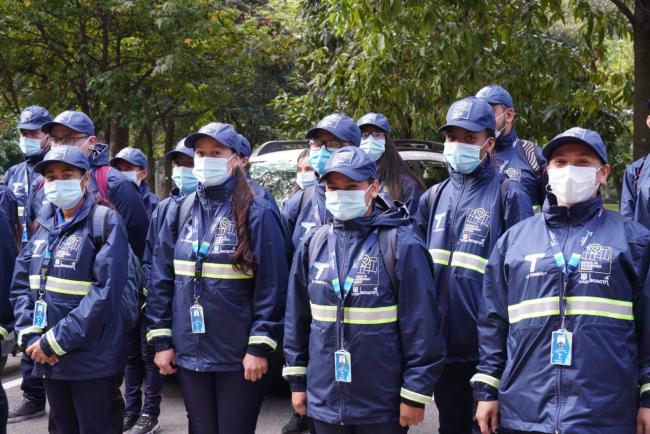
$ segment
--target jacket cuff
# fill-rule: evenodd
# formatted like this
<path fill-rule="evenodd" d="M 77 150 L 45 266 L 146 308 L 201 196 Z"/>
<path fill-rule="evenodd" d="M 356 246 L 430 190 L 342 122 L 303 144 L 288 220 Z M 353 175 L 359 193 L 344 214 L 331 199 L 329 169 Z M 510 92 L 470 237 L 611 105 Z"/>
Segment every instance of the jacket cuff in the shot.
<path fill-rule="evenodd" d="M 484 383 L 475 382 L 472 383 L 474 398 L 477 401 L 494 401 L 498 400 L 498 389 Z"/>
<path fill-rule="evenodd" d="M 45 355 L 49 357 L 55 354 L 53 350 L 45 336 L 43 336 L 39 339 L 39 343 L 42 350 Z"/>
<path fill-rule="evenodd" d="M 258 357 L 264 357 L 268 358 L 272 355 L 273 351 L 268 346 L 261 344 L 254 344 L 252 345 L 248 345 L 247 349 L 247 353 Z"/>
<path fill-rule="evenodd" d="M 640 407 L 646 408 L 650 408 L 650 383 L 647 383 L 640 386 L 640 399 L 639 403 Z"/>
<path fill-rule="evenodd" d="M 304 376 L 293 376 L 288 378 L 290 389 L 293 392 L 306 392 L 306 377 Z"/>
<path fill-rule="evenodd" d="M 401 397 L 401 402 L 411 407 L 418 408 L 424 408 L 425 406 L 425 404 L 407 399 L 403 397 Z"/>
<path fill-rule="evenodd" d="M 153 343 L 154 350 L 155 352 L 159 352 L 167 350 L 173 348 L 172 340 L 169 338 L 157 338 Z"/>

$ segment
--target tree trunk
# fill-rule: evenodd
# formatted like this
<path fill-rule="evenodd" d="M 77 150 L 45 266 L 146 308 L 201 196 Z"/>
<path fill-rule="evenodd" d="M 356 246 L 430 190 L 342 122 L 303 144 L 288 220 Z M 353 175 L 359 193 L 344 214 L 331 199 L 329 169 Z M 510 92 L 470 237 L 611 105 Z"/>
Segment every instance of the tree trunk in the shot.
<path fill-rule="evenodd" d="M 633 154 L 635 160 L 644 156 L 650 154 L 650 129 L 646 124 L 646 120 L 649 113 L 647 105 L 650 95 L 650 12 L 647 6 L 642 5 L 643 0 L 636 0 L 636 6 L 634 23 L 633 28 L 634 50 L 634 126 L 633 143 L 634 141 Z"/>
<path fill-rule="evenodd" d="M 147 181 L 149 185 L 153 192 L 157 194 L 160 189 L 156 182 L 156 174 L 158 167 L 157 163 L 154 159 L 154 152 L 153 135 L 150 124 L 146 124 L 144 128 L 144 134 L 146 138 L 146 154 L 148 159 L 149 165 L 148 177 Z"/>
<path fill-rule="evenodd" d="M 163 120 L 164 133 L 165 135 L 164 154 L 165 154 L 174 149 L 176 143 L 175 140 L 175 124 L 174 119 L 167 119 Z M 162 197 L 167 197 L 171 188 L 171 165 L 165 163 L 164 167 L 164 171 L 165 175 L 163 184 L 159 196 Z"/>
<path fill-rule="evenodd" d="M 110 154 L 113 156 L 117 154 L 120 150 L 128 146 L 129 138 L 129 127 L 125 125 L 120 124 L 117 119 L 111 119 L 110 138 Z"/>

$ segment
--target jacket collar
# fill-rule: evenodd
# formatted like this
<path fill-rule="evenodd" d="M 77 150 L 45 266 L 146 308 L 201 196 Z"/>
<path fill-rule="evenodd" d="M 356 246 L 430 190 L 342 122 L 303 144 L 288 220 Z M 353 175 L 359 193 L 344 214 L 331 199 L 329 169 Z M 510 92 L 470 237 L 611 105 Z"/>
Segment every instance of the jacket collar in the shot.
<path fill-rule="evenodd" d="M 464 182 L 468 182 L 470 186 L 480 185 L 486 183 L 490 179 L 496 175 L 496 171 L 489 156 L 488 155 L 475 171 L 469 174 L 464 174 L 449 168 L 450 179 L 454 186 L 459 187 Z"/>
<path fill-rule="evenodd" d="M 231 176 L 221 185 L 207 187 L 200 183 L 198 184 L 197 192 L 201 205 L 210 207 L 222 203 L 228 198 L 232 197 L 235 185 L 235 178 Z"/>
<path fill-rule="evenodd" d="M 40 162 L 44 159 L 44 157 L 47 152 L 43 152 L 36 155 L 31 156 L 27 156 L 25 157 L 25 161 L 28 165 L 33 166 Z"/>
<path fill-rule="evenodd" d="M 74 217 L 73 220 L 67 223 L 68 227 L 80 221 L 85 219 L 89 214 L 91 210 L 95 205 L 94 199 L 92 194 L 86 193 L 84 197 L 84 201 Z M 41 225 L 45 227 L 50 231 L 54 230 L 58 224 L 58 215 L 57 217 L 58 210 L 52 205 L 50 205 L 52 212 L 49 213 L 47 220 L 42 220 L 41 217 L 37 217 L 37 219 Z"/>
<path fill-rule="evenodd" d="M 99 167 L 108 165 L 109 158 L 109 150 L 107 145 L 103 144 L 95 144 L 95 148 L 89 157 L 89 162 L 91 166 L 95 167 Z"/>
<path fill-rule="evenodd" d="M 555 197 L 549 194 L 544 204 L 543 211 L 544 217 L 547 224 L 552 227 L 556 227 L 566 225 L 580 225 L 585 223 L 597 214 L 603 207 L 602 197 L 599 192 L 595 197 L 583 202 L 577 203 L 570 207 L 558 206 Z"/>
<path fill-rule="evenodd" d="M 496 141 L 496 147 L 495 145 L 497 151 L 502 151 L 512 147 L 513 143 L 518 139 L 517 134 L 514 127 L 508 134 L 500 136 Z"/>

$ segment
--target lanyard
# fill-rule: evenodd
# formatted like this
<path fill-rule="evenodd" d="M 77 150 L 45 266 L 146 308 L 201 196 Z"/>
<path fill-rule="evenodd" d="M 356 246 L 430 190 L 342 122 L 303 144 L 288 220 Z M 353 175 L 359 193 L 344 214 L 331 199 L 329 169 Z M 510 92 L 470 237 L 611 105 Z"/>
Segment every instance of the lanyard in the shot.
<path fill-rule="evenodd" d="M 208 253 L 211 249 L 213 244 L 222 219 L 230 210 L 231 206 L 230 201 L 226 200 L 222 205 L 217 208 L 213 217 L 207 230 L 203 226 L 203 217 L 201 208 L 198 197 L 196 197 L 193 206 L 192 217 L 193 231 L 197 240 L 192 242 L 193 251 L 196 257 L 194 280 L 194 294 L 195 302 L 197 305 L 201 294 L 202 270 L 203 264 Z"/>
<path fill-rule="evenodd" d="M 573 252 L 567 262 L 565 258 L 556 236 L 547 225 L 546 229 L 550 245 L 556 265 L 560 268 L 563 274 L 563 289 L 560 301 L 561 327 L 563 330 L 565 327 L 565 316 L 567 301 L 567 297 L 569 278 L 572 272 L 578 268 L 582 254 L 586 248 L 589 241 L 602 220 L 603 212 L 602 207 L 596 216 L 587 223 L 584 228 L 584 233 L 579 239 L 578 244 L 580 247 L 580 252 Z"/>
<path fill-rule="evenodd" d="M 61 234 L 65 228 L 70 227 L 68 226 L 60 225 L 48 234 L 48 243 L 43 255 L 43 260 L 41 264 L 41 269 L 39 282 L 38 297 L 39 301 L 43 299 L 45 292 L 45 286 L 47 277 L 49 274 L 49 270 L 52 256 L 57 249 L 61 241 Z"/>

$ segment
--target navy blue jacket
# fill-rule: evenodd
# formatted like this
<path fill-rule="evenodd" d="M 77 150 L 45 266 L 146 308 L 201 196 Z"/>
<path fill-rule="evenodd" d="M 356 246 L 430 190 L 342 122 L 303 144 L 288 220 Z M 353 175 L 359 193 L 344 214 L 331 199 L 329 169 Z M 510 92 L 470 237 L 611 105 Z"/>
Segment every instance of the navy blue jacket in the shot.
<path fill-rule="evenodd" d="M 206 334 L 192 334 L 189 308 L 194 304 L 195 255 L 191 244 L 199 238 L 193 229 L 192 218 L 188 219 L 177 236 L 177 224 L 180 202 L 170 201 L 159 235 L 159 239 L 153 256 L 151 274 L 145 311 L 148 322 L 147 340 L 154 345 L 156 352 L 175 347 L 178 366 L 187 369 L 209 372 L 243 370 L 242 361 L 246 353 L 258 356 L 270 356 L 281 340 L 282 334 L 288 268 L 285 254 L 278 254 L 278 246 L 284 246 L 281 220 L 268 201 L 255 195 L 249 211 L 248 225 L 251 247 L 256 263 L 251 273 L 242 273 L 231 261 L 238 239 L 232 209 L 219 222 L 218 233 L 202 268 L 200 303 L 204 310 Z M 201 183 L 196 195 L 205 225 L 218 223 L 212 221 L 212 216 L 224 203 L 231 202 L 234 191 L 233 177 L 220 186 L 205 188 Z"/>
<path fill-rule="evenodd" d="M 139 187 L 139 191 L 142 198 L 143 202 L 147 215 L 147 219 L 150 221 L 152 217 L 152 213 L 160 201 L 160 198 L 150 190 L 149 185 L 143 182 Z"/>
<path fill-rule="evenodd" d="M 285 226 L 287 234 L 291 235 L 294 233 L 296 222 L 300 213 L 300 205 L 303 199 L 305 193 L 305 189 L 298 189 L 289 196 L 282 205 L 281 213 Z M 313 187 L 311 185 L 308 189 Z"/>
<path fill-rule="evenodd" d="M 17 211 L 18 207 L 17 200 L 9 188 L 0 184 L 0 244 L 2 247 L 0 249 L 0 339 L 7 339 L 9 332 L 13 331 L 14 316 L 12 307 L 9 300 L 11 284 L 17 252 L 16 233 L 18 215 Z"/>
<path fill-rule="evenodd" d="M 434 285 L 432 263 L 426 250 L 413 234 L 408 217 L 404 211 L 389 207 L 383 200 L 378 199 L 371 215 L 344 222 L 335 222 L 320 230 L 332 230 L 336 240 L 335 255 L 340 276 L 336 276 L 329 260 L 327 237 L 314 238 L 312 264 L 309 255 L 309 245 L 316 231 L 310 231 L 300 245 L 293 262 L 286 310 L 284 349 L 287 364 L 282 373 L 289 379 L 293 391 L 307 391 L 308 414 L 315 419 L 338 425 L 375 424 L 399 421 L 400 400 L 416 406 L 431 402 L 434 387 L 441 371 L 444 354 L 444 342 L 438 328 L 439 321 L 432 289 Z M 333 289 L 332 279 L 339 278 L 342 283 L 372 231 L 387 231 L 397 227 L 394 276 L 399 288 L 393 288 L 377 241 L 373 244 L 355 278 L 355 283 L 344 299 Z M 351 355 L 351 383 L 337 383 L 334 376 L 334 353 L 340 349 L 341 335 L 346 349 Z M 343 321 L 337 321 L 338 308 L 344 308 Z"/>
<path fill-rule="evenodd" d="M 644 406 L 650 406 L 650 282 L 648 274 L 650 263 L 650 231 L 638 224 L 604 208 L 599 196 L 568 208 L 545 203 L 543 213 L 520 223 L 507 231 L 494 248 L 486 271 L 479 330 L 481 360 L 473 380 L 476 398 L 480 400 L 499 400 L 500 427 L 537 432 L 584 433 L 634 433 L 640 391 Z M 567 285 L 566 314 L 566 329 L 573 333 L 572 366 L 562 367 L 550 364 L 551 333 L 560 328 L 560 301 L 565 281 Z M 547 229 L 555 235 L 566 261 L 574 252 L 581 256 L 578 267 L 567 279 L 556 264 Z M 590 220 L 601 218 L 595 229 L 588 227 Z M 593 230 L 593 236 L 585 239 L 586 229 Z"/>
<path fill-rule="evenodd" d="M 511 132 L 498 138 L 494 150 L 494 160 L 499 172 L 504 173 L 511 179 L 518 181 L 528 194 L 532 204 L 539 206 L 544 203 L 545 195 L 545 185 L 544 176 L 539 179 L 527 159 L 522 148 L 521 141 L 517 136 L 516 132 L 513 127 Z M 546 160 L 542 155 L 540 146 L 536 146 L 535 150 L 537 161 L 541 168 L 544 169 L 546 165 Z"/>
<path fill-rule="evenodd" d="M 402 197 L 400 201 L 405 204 L 411 216 L 415 216 L 419 205 L 419 200 L 423 192 L 419 184 L 410 176 L 401 173 L 400 178 L 400 191 Z M 388 186 L 384 184 L 382 194 L 388 203 L 393 203 L 393 199 L 390 194 Z"/>
<path fill-rule="evenodd" d="M 106 242 L 97 250 L 90 231 L 91 225 L 90 212 L 95 205 L 92 196 L 88 195 L 72 221 L 60 224 L 58 213 L 46 221 L 38 221 L 41 225 L 17 258 L 12 286 L 11 298 L 16 318 L 19 345 L 26 348 L 38 339 L 45 354 L 49 356 L 57 353 L 60 362 L 55 365 L 37 365 L 35 374 L 58 380 L 81 380 L 111 376 L 121 371 L 124 367 L 125 357 L 124 347 L 125 335 L 124 325 L 119 310 L 122 293 L 127 277 L 125 271 L 128 267 L 128 244 L 123 222 L 117 212 L 111 211 L 108 220 L 109 230 Z M 33 313 L 41 283 L 41 270 L 48 243 L 53 246 L 52 257 L 45 285 L 44 299 L 47 304 L 47 326 L 44 330 L 33 326 Z"/>
<path fill-rule="evenodd" d="M 322 225 L 329 222 L 333 221 L 333 217 L 325 207 L 325 189 L 326 187 L 323 181 L 310 188 L 315 189 L 310 201 L 305 204 L 303 208 L 299 213 L 295 223 L 291 239 L 291 244 L 294 250 L 298 248 L 304 235 L 311 229 Z"/>
<path fill-rule="evenodd" d="M 636 161 L 625 170 L 621 194 L 620 209 L 621 214 L 642 224 L 647 228 L 650 228 L 650 166 L 646 156 Z"/>
<path fill-rule="evenodd" d="M 497 174 L 490 161 L 486 160 L 473 174 L 466 175 L 450 170 L 450 178 L 439 193 L 437 202 L 430 206 L 428 190 L 422 195 L 414 226 L 433 258 L 435 285 L 442 321 L 442 331 L 446 338 L 448 363 L 478 361 L 478 346 L 476 328 L 484 270 L 493 247 L 505 230 L 521 220 L 534 214 L 528 195 L 518 182 L 508 182 L 504 210 L 501 198 L 501 184 L 506 175 Z"/>

